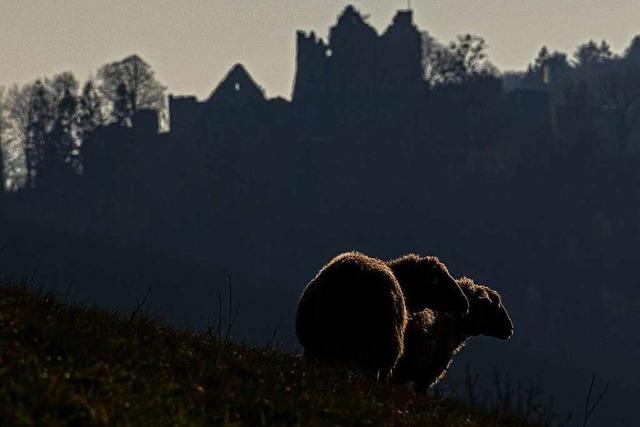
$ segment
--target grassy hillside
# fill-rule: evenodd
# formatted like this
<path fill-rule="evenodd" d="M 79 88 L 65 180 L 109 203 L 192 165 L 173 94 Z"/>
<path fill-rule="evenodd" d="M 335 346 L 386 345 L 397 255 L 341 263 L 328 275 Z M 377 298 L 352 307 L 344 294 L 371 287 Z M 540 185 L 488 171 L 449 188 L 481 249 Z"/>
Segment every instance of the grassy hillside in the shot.
<path fill-rule="evenodd" d="M 444 398 L 415 395 L 405 387 L 393 387 L 324 367 L 305 365 L 299 356 L 274 349 L 242 346 L 204 334 L 171 328 L 151 319 L 112 314 L 93 308 L 66 305 L 49 296 L 44 296 L 23 287 L 0 286 L 0 426 L 42 425 L 103 426 L 110 425 L 154 426 L 265 425 L 343 425 L 517 426 L 526 425 L 510 414 L 492 413 Z"/>

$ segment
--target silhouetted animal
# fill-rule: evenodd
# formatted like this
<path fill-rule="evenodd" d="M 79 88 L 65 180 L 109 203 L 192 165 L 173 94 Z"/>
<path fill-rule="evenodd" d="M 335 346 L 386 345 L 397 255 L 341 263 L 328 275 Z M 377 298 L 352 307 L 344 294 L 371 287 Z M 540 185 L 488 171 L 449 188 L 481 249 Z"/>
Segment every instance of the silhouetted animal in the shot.
<path fill-rule="evenodd" d="M 402 289 L 408 312 L 412 314 L 427 308 L 456 315 L 466 314 L 469 308 L 469 302 L 457 282 L 450 274 L 446 266 L 437 257 L 431 256 L 422 257 L 414 254 L 408 254 L 386 263 L 392 270 Z"/>
<path fill-rule="evenodd" d="M 416 312 L 428 307 L 457 314 L 468 312 L 468 302 L 463 292 L 442 263 L 436 257 L 421 257 L 412 254 L 386 263 L 378 259 L 356 252 L 349 252 L 338 256 L 329 262 L 306 287 L 298 305 L 296 320 L 296 332 L 307 358 L 342 363 L 350 363 L 363 370 L 389 375 L 403 351 L 404 333 L 408 317 L 404 289 L 411 295 L 412 307 Z"/>
<path fill-rule="evenodd" d="M 427 309 L 412 315 L 407 326 L 405 337 L 405 350 L 394 371 L 394 380 L 401 383 L 413 380 L 418 390 L 425 390 L 437 382 L 444 376 L 452 361 L 453 356 L 462 349 L 467 339 L 472 336 L 484 335 L 506 340 L 513 334 L 513 324 L 497 292 L 486 286 L 475 284 L 471 279 L 464 277 L 457 281 L 471 304 L 467 315 L 452 315 Z"/>
<path fill-rule="evenodd" d="M 382 261 L 357 252 L 348 252 L 337 256 L 324 266 L 305 288 L 298 304 L 296 316 L 296 334 L 304 349 L 305 358 L 350 365 L 362 370 L 388 378 L 403 350 L 404 333 L 408 317 L 401 288 L 389 267 Z"/>

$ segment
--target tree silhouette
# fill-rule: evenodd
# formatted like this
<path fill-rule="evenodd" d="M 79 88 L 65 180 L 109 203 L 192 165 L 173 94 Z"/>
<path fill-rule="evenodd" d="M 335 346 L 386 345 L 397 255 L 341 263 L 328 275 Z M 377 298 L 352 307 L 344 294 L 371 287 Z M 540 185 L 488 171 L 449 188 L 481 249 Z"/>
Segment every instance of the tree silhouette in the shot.
<path fill-rule="evenodd" d="M 76 96 L 78 91 L 79 84 L 72 72 L 65 72 L 55 76 L 51 79 L 46 79 L 45 83 L 48 87 L 53 99 L 53 102 L 56 103 L 69 94 Z"/>
<path fill-rule="evenodd" d="M 99 70 L 97 76 L 99 83 L 99 91 L 111 107 L 112 117 L 116 123 L 128 126 L 132 125 L 133 116 L 141 109 L 155 109 L 161 112 L 165 109 L 165 87 L 158 82 L 152 69 L 144 60 L 137 55 L 132 55 L 121 60 L 102 66 Z"/>
<path fill-rule="evenodd" d="M 42 165 L 40 169 L 41 178 L 40 182 L 54 186 L 72 173 L 75 167 L 79 144 L 77 126 L 78 98 L 77 94 L 78 88 L 78 83 L 72 73 L 64 73 L 47 82 L 50 88 L 52 109 L 52 122 L 51 129 L 48 134 L 43 154 Z"/>
<path fill-rule="evenodd" d="M 425 30 L 422 34 L 422 55 L 423 77 L 426 82 L 431 86 L 435 86 L 441 78 L 440 74 L 441 62 L 441 58 L 444 54 L 446 48 L 427 32 Z"/>
<path fill-rule="evenodd" d="M 82 93 L 79 99 L 78 108 L 77 120 L 78 136 L 81 143 L 87 140 L 94 131 L 100 126 L 104 124 L 103 106 L 102 101 L 93 80 L 89 79 L 85 84 L 83 88 Z"/>
<path fill-rule="evenodd" d="M 25 85 L 21 88 L 15 87 L 10 90 L 9 97 L 10 119 L 15 135 L 22 147 L 24 162 L 26 168 L 25 179 L 27 187 L 34 188 L 38 167 L 42 160 L 48 132 L 51 130 L 53 114 L 52 110 L 51 95 L 47 87 L 40 79 L 34 83 Z"/>
<path fill-rule="evenodd" d="M 116 89 L 116 97 L 113 102 L 113 107 L 111 113 L 113 119 L 118 125 L 125 126 L 123 125 L 131 126 L 133 122 L 132 121 L 135 114 L 131 100 L 125 84 L 121 82 Z"/>
<path fill-rule="evenodd" d="M 632 111 L 632 107 L 640 98 L 640 75 L 637 67 L 629 67 L 619 64 L 615 71 L 604 74 L 594 83 L 597 98 L 596 101 L 613 119 L 613 124 L 617 130 L 617 135 L 612 142 L 616 140 L 624 145 L 628 143 L 628 139 L 629 133 L 634 117 L 629 115 Z"/>
<path fill-rule="evenodd" d="M 24 143 L 26 134 L 25 125 L 25 121 L 19 120 L 25 117 L 20 88 L 15 85 L 5 92 L 3 103 L 4 110 L 3 139 L 5 170 L 4 181 L 7 189 L 16 190 L 25 185 L 26 175 L 25 171 L 26 165 L 24 147 Z"/>
<path fill-rule="evenodd" d="M 45 145 L 47 141 L 47 134 L 50 130 L 53 122 L 54 115 L 51 94 L 42 82 L 39 80 L 34 84 L 31 101 L 30 120 L 28 126 L 29 138 L 26 147 L 28 169 L 32 185 L 35 186 L 34 180 L 38 173 L 38 168 L 44 157 Z"/>
<path fill-rule="evenodd" d="M 538 53 L 534 61 L 533 69 L 534 71 L 539 70 L 540 70 L 547 64 L 551 57 L 551 55 L 547 47 L 543 46 Z"/>
<path fill-rule="evenodd" d="M 485 40 L 481 37 L 469 34 L 458 36 L 456 41 L 451 42 L 447 47 L 441 45 L 427 34 L 423 38 L 423 65 L 425 72 L 425 78 L 432 86 L 466 82 L 478 76 L 498 74 L 496 68 L 489 62 L 486 52 L 487 46 Z"/>
<path fill-rule="evenodd" d="M 6 187 L 6 175 L 5 152 L 6 149 L 5 144 L 5 135 L 7 126 L 7 122 L 6 113 L 7 109 L 5 93 L 6 91 L 4 86 L 0 86 L 0 194 Z"/>
<path fill-rule="evenodd" d="M 594 41 L 590 40 L 586 43 L 579 45 L 574 55 L 574 59 L 577 67 L 585 67 L 604 63 L 613 58 L 613 54 L 608 43 L 603 39 L 599 45 Z"/>
<path fill-rule="evenodd" d="M 572 69 L 565 53 L 555 51 L 550 53 L 546 46 L 543 45 L 533 63 L 529 65 L 527 72 L 523 80 L 523 84 L 527 87 L 534 89 L 541 89 L 550 90 L 555 93 L 562 88 L 567 78 L 571 75 Z"/>
<path fill-rule="evenodd" d="M 631 42 L 629 46 L 625 51 L 625 55 L 624 56 L 628 61 L 638 63 L 640 62 L 640 35 L 634 37 Z"/>

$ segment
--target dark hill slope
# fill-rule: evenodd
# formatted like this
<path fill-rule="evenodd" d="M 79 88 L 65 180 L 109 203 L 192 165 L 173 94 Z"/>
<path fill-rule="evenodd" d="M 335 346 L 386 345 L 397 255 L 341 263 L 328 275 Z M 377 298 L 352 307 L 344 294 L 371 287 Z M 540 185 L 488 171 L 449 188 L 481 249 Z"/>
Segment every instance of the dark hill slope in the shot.
<path fill-rule="evenodd" d="M 509 414 L 491 413 L 450 399 L 415 395 L 405 388 L 388 386 L 323 367 L 304 365 L 299 356 L 269 348 L 248 347 L 196 332 L 171 328 L 147 317 L 116 315 L 92 308 L 64 304 L 55 298 L 21 287 L 0 285 L 0 425 L 68 425 L 72 426 L 153 425 L 199 426 L 212 425 L 343 425 L 518 426 L 526 424 Z"/>

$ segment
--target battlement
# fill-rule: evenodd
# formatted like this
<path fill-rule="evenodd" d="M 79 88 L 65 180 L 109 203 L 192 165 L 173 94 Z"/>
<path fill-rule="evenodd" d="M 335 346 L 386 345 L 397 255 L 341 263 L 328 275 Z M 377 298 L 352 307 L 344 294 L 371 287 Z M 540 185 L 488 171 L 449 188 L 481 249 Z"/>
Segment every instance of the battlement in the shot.
<path fill-rule="evenodd" d="M 396 14 L 393 19 L 393 25 L 412 27 L 413 25 L 413 10 L 399 10 Z"/>
<path fill-rule="evenodd" d="M 347 6 L 329 32 L 329 43 L 325 42 L 314 33 L 297 32 L 297 46 L 296 73 L 292 99 L 298 115 L 308 118 L 312 123 L 323 117 L 331 121 L 331 114 L 337 115 L 349 127 L 357 127 L 373 120 L 395 120 L 386 110 L 389 105 L 397 110 L 401 116 L 418 98 L 423 84 L 422 68 L 422 34 L 413 22 L 413 12 L 409 10 L 398 10 L 387 30 L 381 35 L 367 22 L 368 18 L 352 6 Z M 401 106 L 393 104 L 399 102 L 406 104 Z M 383 105 L 377 105 L 381 100 L 385 100 Z"/>

